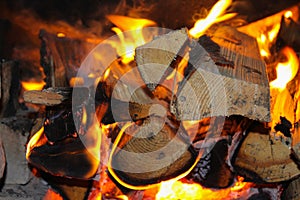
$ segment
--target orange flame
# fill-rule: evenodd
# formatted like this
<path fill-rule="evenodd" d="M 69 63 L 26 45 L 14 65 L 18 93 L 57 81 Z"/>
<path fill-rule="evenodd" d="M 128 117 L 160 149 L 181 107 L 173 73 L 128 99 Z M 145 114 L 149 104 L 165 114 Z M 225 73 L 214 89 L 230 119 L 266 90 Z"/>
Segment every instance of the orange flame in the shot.
<path fill-rule="evenodd" d="M 294 78 L 297 73 L 299 66 L 299 60 L 296 54 L 293 49 L 289 47 L 285 47 L 282 51 L 282 53 L 287 59 L 287 61 L 278 63 L 277 67 L 276 68 L 277 73 L 277 77 L 274 81 L 270 82 L 270 86 L 274 88 L 278 88 L 281 91 L 285 88 L 289 81 L 290 81 Z"/>
<path fill-rule="evenodd" d="M 48 189 L 48 190 L 43 198 L 43 200 L 62 200 L 64 199 L 60 196 L 62 195 L 60 195 L 52 190 L 53 189 Z"/>
<path fill-rule="evenodd" d="M 153 26 L 157 24 L 153 21 L 146 19 L 140 19 L 132 18 L 124 16 L 113 15 L 109 15 L 107 16 L 106 16 L 109 20 L 117 26 L 118 27 L 113 27 L 112 29 L 117 35 L 118 33 L 119 40 L 120 38 L 121 45 L 117 44 L 112 44 L 112 46 L 116 48 L 117 52 L 121 57 L 124 64 L 127 64 L 134 60 L 135 50 L 135 48 L 144 44 L 145 44 L 145 40 L 142 32 L 142 28 L 148 26 Z M 121 31 L 131 31 L 127 33 L 129 37 L 125 38 L 123 32 Z"/>
<path fill-rule="evenodd" d="M 42 90 L 45 85 L 45 82 L 44 81 L 38 82 L 25 81 L 21 81 L 22 89 L 23 87 L 25 91 L 34 90 Z"/>
<path fill-rule="evenodd" d="M 204 34 L 205 31 L 211 26 L 215 23 L 216 23 L 227 20 L 237 15 L 234 13 L 224 14 L 227 8 L 231 5 L 232 1 L 230 0 L 219 0 L 212 8 L 206 18 L 202 19 L 199 19 L 194 25 L 194 27 L 189 30 L 190 35 L 191 35 L 196 38 L 197 38 Z"/>

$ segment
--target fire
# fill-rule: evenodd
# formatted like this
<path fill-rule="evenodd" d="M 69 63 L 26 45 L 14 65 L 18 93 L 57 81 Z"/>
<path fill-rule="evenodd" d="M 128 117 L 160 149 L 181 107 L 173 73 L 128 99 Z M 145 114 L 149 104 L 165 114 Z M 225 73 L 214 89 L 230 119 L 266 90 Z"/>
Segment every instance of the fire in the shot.
<path fill-rule="evenodd" d="M 45 82 L 44 81 L 38 82 L 25 81 L 21 81 L 21 84 L 25 91 L 34 90 L 42 90 L 45 85 Z"/>
<path fill-rule="evenodd" d="M 64 199 L 60 196 L 62 195 L 60 195 L 52 190 L 53 189 L 49 189 L 43 198 L 43 200 L 62 200 Z"/>
<path fill-rule="evenodd" d="M 58 39 L 59 38 L 63 38 L 67 36 L 63 33 L 61 32 L 60 32 L 58 33 L 57 34 Z"/>
<path fill-rule="evenodd" d="M 256 38 L 259 46 L 261 56 L 267 58 L 271 56 L 270 49 L 271 46 L 275 40 L 277 36 L 280 29 L 280 22 L 271 25 L 265 30 Z M 292 11 L 287 10 L 283 15 L 286 18 L 291 18 L 293 15 Z"/>
<path fill-rule="evenodd" d="M 44 126 L 42 126 L 39 131 L 36 132 L 31 138 L 27 145 L 26 150 L 26 157 L 28 160 L 30 153 L 30 151 L 35 147 L 42 146 L 40 145 L 44 144 L 43 136 L 44 130 Z M 46 141 L 46 138 L 45 139 Z"/>
<path fill-rule="evenodd" d="M 212 8 L 206 18 L 202 19 L 200 19 L 195 23 L 193 28 L 191 28 L 189 32 L 193 37 L 197 38 L 204 34 L 205 31 L 211 26 L 215 23 L 216 23 L 227 20 L 237 15 L 234 13 L 225 14 L 226 9 L 231 5 L 232 1 L 230 0 L 219 0 Z"/>
<path fill-rule="evenodd" d="M 113 27 L 112 30 L 113 31 L 117 34 L 120 40 L 121 44 L 112 44 L 112 45 L 117 51 L 118 55 L 120 55 L 123 63 L 127 64 L 134 60 L 135 50 L 135 48 L 142 45 L 146 43 L 143 35 L 142 28 L 148 26 L 153 26 L 157 24 L 153 21 L 146 19 L 140 19 L 132 18 L 124 16 L 112 15 L 108 15 L 107 18 L 118 27 Z M 123 31 L 128 31 L 127 34 L 123 34 Z M 128 38 L 124 36 L 128 34 Z"/>
<path fill-rule="evenodd" d="M 209 200 L 218 199 L 232 199 L 230 198 L 236 194 L 233 193 L 243 190 L 247 191 L 246 190 L 250 183 L 247 183 L 243 182 L 243 178 L 239 176 L 238 180 L 232 188 L 223 189 L 217 190 L 210 189 L 202 187 L 200 184 L 194 183 L 184 183 L 180 181 L 177 181 L 173 179 L 168 181 L 162 182 L 160 185 L 159 191 L 156 195 L 156 200 L 175 200 L 182 199 L 180 200 L 199 199 L 211 199 Z"/>
<path fill-rule="evenodd" d="M 282 51 L 282 53 L 287 59 L 287 61 L 278 63 L 277 67 L 276 68 L 277 73 L 277 77 L 274 81 L 270 82 L 270 86 L 274 88 L 278 88 L 281 91 L 285 88 L 288 83 L 289 82 L 294 78 L 297 73 L 299 66 L 299 60 L 296 54 L 293 49 L 289 47 L 285 47 Z"/>

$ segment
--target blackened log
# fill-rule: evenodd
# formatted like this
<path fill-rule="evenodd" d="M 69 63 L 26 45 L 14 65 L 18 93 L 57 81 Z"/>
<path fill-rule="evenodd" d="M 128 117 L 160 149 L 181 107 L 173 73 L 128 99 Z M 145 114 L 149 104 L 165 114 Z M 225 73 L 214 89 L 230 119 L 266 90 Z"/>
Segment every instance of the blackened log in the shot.
<path fill-rule="evenodd" d="M 204 154 L 202 158 L 198 162 L 191 174 L 195 182 L 197 182 L 206 187 L 213 188 L 225 188 L 232 184 L 234 179 L 234 173 L 230 169 L 230 168 L 226 163 L 227 154 L 228 150 L 228 140 L 219 140 L 214 146 L 210 152 Z"/>
<path fill-rule="evenodd" d="M 63 176 L 72 178 L 87 179 L 92 178 L 98 169 L 99 159 L 95 157 L 88 150 L 81 141 L 79 137 L 74 138 L 68 138 L 62 141 L 54 143 L 53 145 L 46 143 L 43 145 L 38 147 L 34 147 L 30 152 L 27 158 L 30 164 L 44 171 L 56 176 Z"/>

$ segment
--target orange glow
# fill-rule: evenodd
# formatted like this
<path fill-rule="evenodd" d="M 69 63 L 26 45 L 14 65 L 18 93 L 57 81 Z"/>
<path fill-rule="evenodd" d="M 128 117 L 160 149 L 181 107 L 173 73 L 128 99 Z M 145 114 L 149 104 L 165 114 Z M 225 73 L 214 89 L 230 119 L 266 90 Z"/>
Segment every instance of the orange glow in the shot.
<path fill-rule="evenodd" d="M 21 84 L 25 91 L 34 90 L 42 90 L 45 85 L 45 82 L 44 81 L 38 82 L 33 82 L 21 81 Z"/>
<path fill-rule="evenodd" d="M 212 200 L 217 199 L 231 199 L 230 197 L 234 196 L 233 192 L 234 193 L 239 191 L 248 189 L 249 188 L 245 186 L 250 186 L 250 183 L 244 183 L 242 178 L 239 178 L 238 180 L 232 188 L 222 189 L 217 190 L 205 188 L 200 185 L 201 184 L 193 183 L 182 183 L 184 182 L 174 180 L 174 179 L 167 181 L 161 183 L 159 191 L 156 195 L 156 200 L 162 200 L 195 199 L 208 199 Z"/>
<path fill-rule="evenodd" d="M 63 38 L 67 36 L 63 33 L 61 32 L 60 32 L 58 33 L 57 34 L 58 39 L 59 38 Z"/>
<path fill-rule="evenodd" d="M 215 23 L 216 23 L 227 20 L 237 15 L 236 14 L 236 13 L 225 14 L 226 9 L 231 5 L 232 1 L 230 0 L 219 0 L 212 8 L 206 18 L 202 19 L 199 19 L 194 25 L 194 27 L 189 30 L 190 35 L 191 35 L 196 38 L 197 38 L 204 34 L 205 31 L 211 26 Z"/>
<path fill-rule="evenodd" d="M 51 189 L 48 189 L 44 197 L 43 196 L 43 200 L 63 200 L 63 199 L 59 194 L 55 192 Z"/>
<path fill-rule="evenodd" d="M 277 67 L 276 68 L 277 73 L 277 77 L 274 81 L 270 82 L 270 86 L 273 88 L 276 88 L 280 90 L 280 91 L 284 89 L 288 83 L 290 81 L 294 78 L 297 73 L 299 66 L 299 60 L 296 54 L 293 49 L 289 47 L 285 47 L 282 51 L 282 53 L 287 59 L 287 61 L 285 62 L 278 63 Z"/>
<path fill-rule="evenodd" d="M 121 44 L 112 44 L 112 45 L 117 51 L 118 55 L 120 55 L 123 63 L 127 64 L 134 60 L 135 50 L 135 48 L 144 44 L 145 44 L 145 40 L 142 32 L 142 28 L 148 26 L 153 26 L 157 24 L 153 21 L 146 19 L 142 19 L 132 18 L 124 16 L 113 15 L 109 15 L 107 16 L 106 16 L 111 22 L 117 26 L 118 27 L 113 27 L 112 29 L 118 36 L 120 40 Z M 129 32 L 128 33 L 128 37 L 124 37 L 123 31 L 131 31 Z"/>
<path fill-rule="evenodd" d="M 42 138 L 44 131 L 44 126 L 42 126 L 39 131 L 36 132 L 30 139 L 27 145 L 26 152 L 26 157 L 28 160 L 30 153 L 30 151 L 35 147 L 42 146 L 40 145 L 44 144 L 43 139 L 42 141 L 43 136 Z"/>

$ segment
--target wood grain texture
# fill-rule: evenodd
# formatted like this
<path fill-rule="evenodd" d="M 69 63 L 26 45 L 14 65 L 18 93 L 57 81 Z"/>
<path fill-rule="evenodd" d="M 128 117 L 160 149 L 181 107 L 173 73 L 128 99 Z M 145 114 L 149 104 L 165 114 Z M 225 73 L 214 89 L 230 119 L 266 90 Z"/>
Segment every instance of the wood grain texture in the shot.
<path fill-rule="evenodd" d="M 140 127 L 130 128 L 134 130 L 127 130 L 131 134 L 123 136 L 123 137 L 118 145 L 120 149 L 113 153 L 112 165 L 118 177 L 126 183 L 134 185 L 140 185 L 157 183 L 161 181 L 176 177 L 190 168 L 195 161 L 196 157 L 194 150 L 190 146 L 188 140 L 182 138 L 182 135 L 185 135 L 181 128 L 174 129 L 175 124 L 165 123 L 163 118 L 154 117 L 149 120 L 146 120 Z"/>
<path fill-rule="evenodd" d="M 249 132 L 238 150 L 238 152 L 232 163 L 236 171 L 240 174 L 252 180 L 266 182 L 271 183 L 289 180 L 298 176 L 300 172 L 297 165 L 290 157 L 290 149 L 281 138 L 277 138 L 273 136 L 268 134 L 264 134 L 257 132 Z"/>
<path fill-rule="evenodd" d="M 214 116 L 227 116 L 235 114 L 262 121 L 270 121 L 270 95 L 265 63 L 260 57 L 257 44 L 255 39 L 228 27 L 222 27 L 215 32 L 211 37 L 204 36 L 199 39 L 199 45 L 195 46 L 190 53 L 190 61 L 191 65 L 186 69 L 187 73 L 186 78 L 179 87 L 177 95 L 177 111 L 176 116 L 182 120 L 196 120 Z"/>

